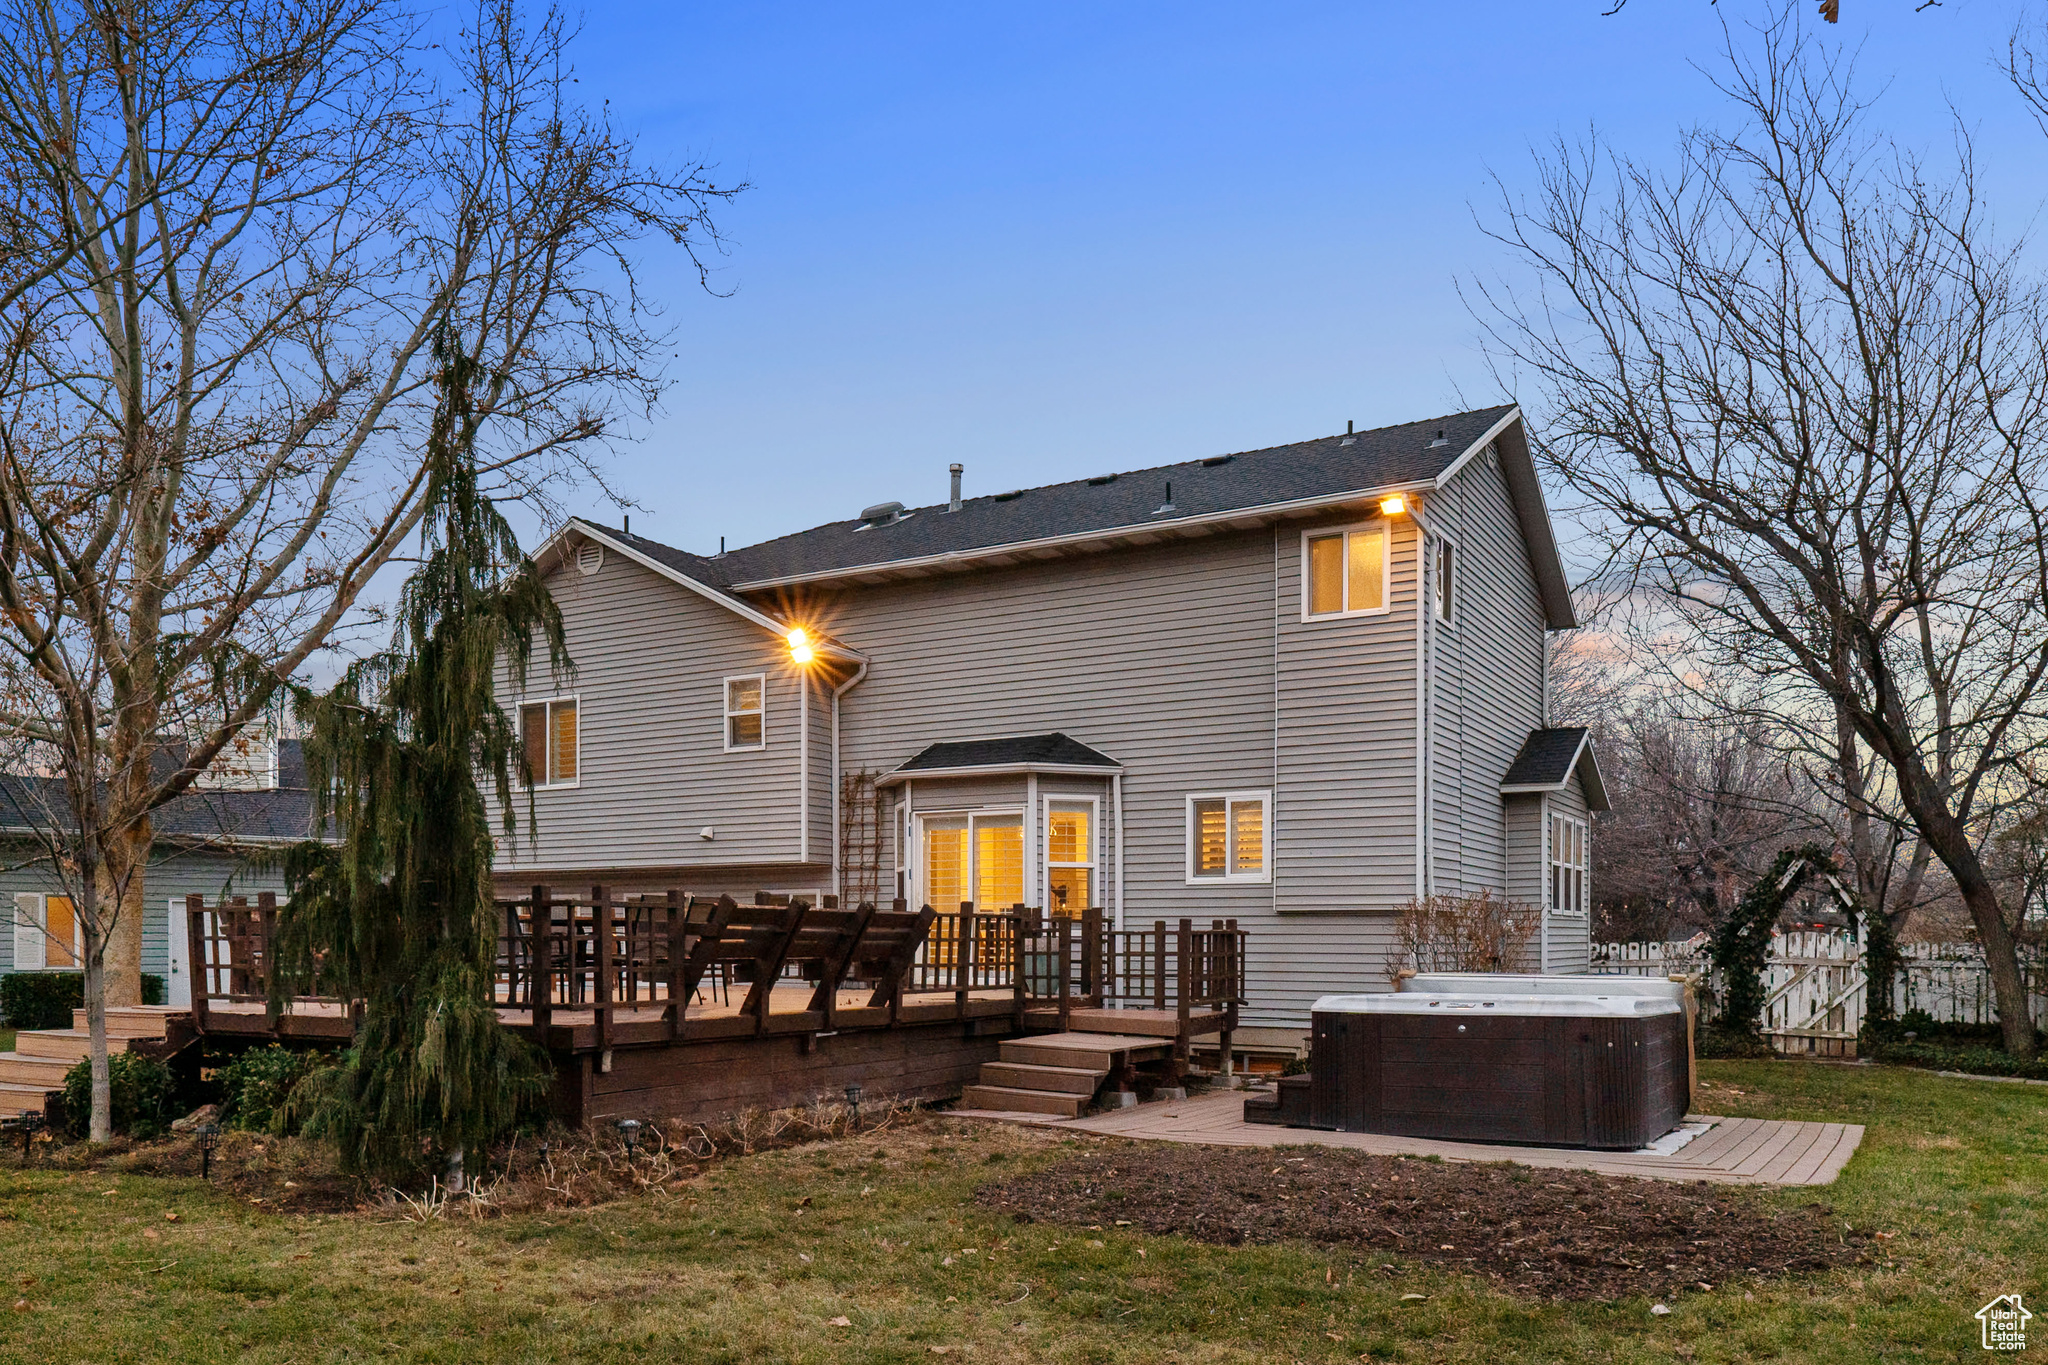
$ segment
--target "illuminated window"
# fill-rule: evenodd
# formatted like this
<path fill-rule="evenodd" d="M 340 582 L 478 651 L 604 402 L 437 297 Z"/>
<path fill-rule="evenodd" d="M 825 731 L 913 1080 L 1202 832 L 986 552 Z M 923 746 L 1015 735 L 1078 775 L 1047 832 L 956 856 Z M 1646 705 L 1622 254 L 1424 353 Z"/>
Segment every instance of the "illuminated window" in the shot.
<path fill-rule="evenodd" d="M 939 911 L 956 912 L 962 902 L 971 900 L 981 909 L 1006 910 L 1022 902 L 1024 859 L 1022 816 L 1016 813 L 990 815 L 921 817 L 923 833 L 921 901 Z"/>
<path fill-rule="evenodd" d="M 1050 914 L 1077 917 L 1095 903 L 1095 803 L 1091 801 L 1054 801 L 1048 805 L 1046 829 L 1046 864 L 1047 908 Z"/>
<path fill-rule="evenodd" d="M 765 747 L 765 675 L 725 678 L 725 748 L 729 750 L 756 749 Z"/>
<path fill-rule="evenodd" d="M 1311 618 L 1381 612 L 1386 609 L 1388 568 L 1386 524 L 1382 522 L 1361 527 L 1304 535 L 1304 615 Z"/>
<path fill-rule="evenodd" d="M 576 784 L 579 776 L 579 726 L 578 703 L 574 697 L 523 703 L 519 708 L 520 731 L 524 757 L 533 785 L 539 787 Z"/>
<path fill-rule="evenodd" d="M 1243 792 L 1192 796 L 1188 800 L 1188 845 L 1187 878 L 1190 883 L 1221 882 L 1262 882 L 1270 880 L 1270 792 Z"/>
<path fill-rule="evenodd" d="M 1548 907 L 1554 912 L 1577 915 L 1585 913 L 1588 907 L 1589 853 L 1589 829 L 1586 821 L 1554 813 L 1550 818 Z"/>

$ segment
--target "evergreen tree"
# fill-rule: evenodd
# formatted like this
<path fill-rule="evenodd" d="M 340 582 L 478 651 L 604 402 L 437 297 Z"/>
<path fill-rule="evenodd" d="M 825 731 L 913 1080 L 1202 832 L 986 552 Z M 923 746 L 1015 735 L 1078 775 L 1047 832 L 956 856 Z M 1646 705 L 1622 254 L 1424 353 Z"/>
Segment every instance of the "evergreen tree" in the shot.
<path fill-rule="evenodd" d="M 431 1154 L 454 1158 L 505 1131 L 545 1093 L 545 1056 L 500 1025 L 491 1001 L 497 928 L 491 877 L 494 837 L 478 781 L 493 781 L 508 835 L 514 831 L 513 764 L 525 767 L 511 722 L 494 698 L 493 675 L 501 664 L 522 683 L 537 639 L 545 640 L 552 670 L 570 668 L 559 611 L 505 520 L 478 488 L 474 451 L 477 374 L 459 345 L 445 332 L 437 343 L 439 397 L 424 472 L 430 482 L 421 529 L 421 561 L 402 589 L 391 649 L 355 662 L 327 694 L 299 693 L 299 713 L 310 725 L 306 748 L 309 781 L 341 844 L 299 844 L 285 858 L 290 901 L 280 914 L 273 993 L 317 991 L 364 1003 L 360 1026 L 343 1065 L 314 1074 L 293 1098 L 309 1134 L 334 1140 L 346 1169 L 394 1178 L 417 1172 Z"/>

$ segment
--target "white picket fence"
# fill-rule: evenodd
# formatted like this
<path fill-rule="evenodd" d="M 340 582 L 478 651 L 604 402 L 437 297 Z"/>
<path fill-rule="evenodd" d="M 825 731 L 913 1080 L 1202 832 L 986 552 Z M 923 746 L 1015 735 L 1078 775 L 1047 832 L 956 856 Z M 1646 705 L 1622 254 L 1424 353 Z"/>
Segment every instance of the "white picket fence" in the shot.
<path fill-rule="evenodd" d="M 1853 1056 L 1864 1013 L 1866 980 L 1859 941 L 1847 933 L 1802 931 L 1775 936 L 1765 971 L 1766 1002 L 1763 1030 L 1779 1052 Z M 1894 1011 L 1924 1010 L 1939 1022 L 1995 1024 L 1997 1015 L 1987 966 L 1974 944 L 1901 944 L 1902 963 L 1893 984 Z M 1687 941 L 1593 944 L 1592 971 L 1597 974 L 1648 975 L 1690 974 L 1709 981 L 1702 1015 L 1711 1019 L 1714 996 L 1704 934 Z M 2048 960 L 2036 955 L 2021 960 L 2029 980 L 2031 1011 L 2038 1027 L 2048 1023 Z"/>

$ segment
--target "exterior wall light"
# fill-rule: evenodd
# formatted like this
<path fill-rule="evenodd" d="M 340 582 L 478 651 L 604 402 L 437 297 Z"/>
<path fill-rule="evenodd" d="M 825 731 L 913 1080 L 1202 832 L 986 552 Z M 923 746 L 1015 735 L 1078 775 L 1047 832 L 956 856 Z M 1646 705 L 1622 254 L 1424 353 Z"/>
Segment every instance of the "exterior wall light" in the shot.
<path fill-rule="evenodd" d="M 806 631 L 801 626 L 791 630 L 786 639 L 792 661 L 799 666 L 807 666 L 813 662 L 815 654 Z"/>
<path fill-rule="evenodd" d="M 1407 509 L 1407 503 L 1405 497 L 1399 494 L 1394 494 L 1380 501 L 1379 507 L 1382 514 L 1389 517 L 1395 517 L 1403 515 Z"/>

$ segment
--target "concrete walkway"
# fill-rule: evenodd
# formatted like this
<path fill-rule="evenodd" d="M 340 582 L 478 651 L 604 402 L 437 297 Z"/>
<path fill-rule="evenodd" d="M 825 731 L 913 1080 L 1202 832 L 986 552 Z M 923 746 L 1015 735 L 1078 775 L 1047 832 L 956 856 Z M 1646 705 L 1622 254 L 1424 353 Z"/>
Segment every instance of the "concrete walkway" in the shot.
<path fill-rule="evenodd" d="M 954 1116 L 992 1119 L 1117 1137 L 1211 1145 L 1259 1147 L 1326 1145 L 1385 1155 L 1436 1156 L 1447 1160 L 1512 1162 L 1532 1167 L 1587 1170 L 1603 1174 L 1668 1180 L 1792 1186 L 1827 1185 L 1837 1177 L 1859 1145 L 1864 1132 L 1862 1125 L 1690 1116 L 1686 1122 L 1712 1125 L 1674 1152 L 1613 1152 L 1571 1148 L 1484 1144 L 1248 1124 L 1241 1117 L 1245 1092 L 1223 1091 L 1180 1101 L 1158 1101 L 1077 1119 L 1051 1119 L 1044 1115 L 954 1110 Z"/>

